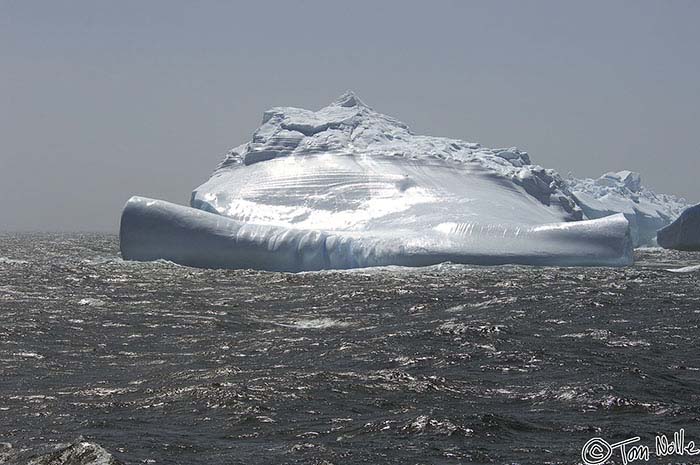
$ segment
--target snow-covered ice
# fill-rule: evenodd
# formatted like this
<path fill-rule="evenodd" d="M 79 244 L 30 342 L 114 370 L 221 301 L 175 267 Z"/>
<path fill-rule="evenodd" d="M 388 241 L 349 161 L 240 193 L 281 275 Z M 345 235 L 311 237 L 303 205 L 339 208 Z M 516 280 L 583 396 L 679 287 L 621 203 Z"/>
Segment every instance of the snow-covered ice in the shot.
<path fill-rule="evenodd" d="M 632 243 L 627 219 L 619 214 L 587 222 L 567 183 L 554 171 L 532 164 L 528 154 L 516 148 L 490 149 L 462 140 L 415 135 L 403 123 L 372 110 L 353 94 L 348 92 L 330 105 L 316 112 L 295 108 L 274 108 L 264 113 L 262 126 L 254 133 L 251 141 L 230 151 L 210 179 L 192 192 L 191 208 L 136 196 L 124 208 L 120 234 L 123 258 L 141 260 L 167 259 L 177 263 L 198 266 L 295 271 L 387 265 L 423 266 L 448 261 L 467 264 L 624 265 L 632 263 Z"/>
<path fill-rule="evenodd" d="M 700 204 L 685 210 L 673 223 L 658 231 L 657 238 L 658 244 L 665 248 L 683 250 L 696 251 L 700 251 Z"/>
<path fill-rule="evenodd" d="M 566 183 L 576 203 L 583 210 L 585 217 L 591 219 L 600 218 L 618 213 L 623 213 L 630 223 L 631 233 L 635 246 L 654 245 L 656 237 L 656 232 L 676 219 L 687 205 L 684 199 L 680 199 L 672 195 L 658 194 L 642 185 L 641 176 L 637 173 L 629 171 L 607 173 L 597 179 L 567 179 Z"/>
<path fill-rule="evenodd" d="M 536 215 L 531 222 L 581 220 L 582 214 L 569 194 L 563 190 L 564 183 L 556 172 L 531 164 L 528 154 L 515 148 L 489 149 L 477 144 L 454 139 L 414 135 L 405 124 L 372 110 L 351 93 L 346 93 L 330 105 L 316 112 L 294 108 L 274 108 L 264 113 L 262 126 L 254 133 L 251 141 L 231 150 L 211 178 L 192 193 L 191 206 L 246 221 L 261 221 L 285 226 L 366 229 L 382 218 L 399 213 L 404 217 L 412 207 L 433 203 L 454 214 L 465 210 L 471 219 L 493 212 L 499 223 L 518 210 L 522 202 L 537 206 L 528 210 Z"/>

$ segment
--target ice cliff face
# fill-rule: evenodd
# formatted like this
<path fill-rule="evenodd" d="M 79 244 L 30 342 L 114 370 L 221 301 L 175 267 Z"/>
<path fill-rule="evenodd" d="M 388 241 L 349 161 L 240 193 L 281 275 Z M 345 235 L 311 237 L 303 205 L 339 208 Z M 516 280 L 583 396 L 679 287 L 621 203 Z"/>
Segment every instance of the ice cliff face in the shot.
<path fill-rule="evenodd" d="M 657 236 L 658 244 L 664 248 L 693 251 L 700 251 L 700 203 L 685 210 L 674 222 L 659 231 Z"/>
<path fill-rule="evenodd" d="M 147 260 L 163 258 L 183 264 L 204 267 L 253 268 L 280 271 L 297 271 L 391 265 L 419 266 L 448 261 L 471 264 L 624 265 L 632 262 L 628 222 L 620 215 L 592 221 L 576 221 L 583 217 L 564 181 L 553 171 L 531 164 L 528 154 L 515 148 L 489 149 L 477 144 L 454 139 L 415 135 L 403 123 L 372 110 L 352 93 L 346 93 L 332 104 L 315 112 L 296 108 L 275 108 L 264 113 L 262 126 L 254 133 L 251 141 L 231 150 L 211 178 L 192 193 L 191 208 L 134 196 L 127 204 L 122 215 L 120 238 L 122 254 L 126 259 Z"/>
<path fill-rule="evenodd" d="M 657 231 L 675 220 L 688 205 L 684 199 L 680 199 L 672 195 L 658 194 L 642 185 L 641 176 L 637 173 L 625 171 L 607 173 L 597 179 L 577 179 L 571 178 L 566 180 L 568 189 L 577 205 L 583 210 L 585 217 L 592 219 L 600 218 L 617 213 L 623 213 L 630 223 L 631 233 L 635 246 L 654 244 Z"/>

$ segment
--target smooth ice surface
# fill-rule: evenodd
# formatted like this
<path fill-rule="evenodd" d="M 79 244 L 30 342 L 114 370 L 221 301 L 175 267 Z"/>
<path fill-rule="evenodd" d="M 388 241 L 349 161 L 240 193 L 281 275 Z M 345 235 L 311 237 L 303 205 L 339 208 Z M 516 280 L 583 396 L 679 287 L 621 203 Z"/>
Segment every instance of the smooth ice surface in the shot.
<path fill-rule="evenodd" d="M 665 248 L 694 251 L 700 251 L 700 204 L 685 210 L 673 223 L 658 231 L 657 238 L 658 244 Z"/>
<path fill-rule="evenodd" d="M 163 258 L 193 266 L 244 268 L 295 271 L 387 265 L 421 266 L 447 261 L 476 264 L 628 265 L 632 261 L 628 224 L 621 214 L 599 221 L 580 221 L 584 215 L 558 173 L 532 164 L 528 154 L 516 148 L 490 149 L 462 140 L 415 135 L 403 123 L 374 111 L 350 91 L 328 106 L 315 112 L 296 108 L 274 108 L 264 113 L 262 126 L 254 133 L 251 141 L 230 151 L 211 178 L 192 192 L 191 208 L 135 197 L 125 207 L 121 228 L 123 257 L 143 260 Z"/>
<path fill-rule="evenodd" d="M 657 231 L 675 220 L 687 205 L 684 199 L 680 199 L 675 196 L 666 194 L 658 194 L 642 185 L 640 174 L 629 171 L 607 173 L 597 179 L 567 179 L 566 183 L 577 205 L 583 210 L 585 217 L 591 219 L 600 218 L 618 213 L 623 213 L 630 223 L 631 233 L 635 246 L 648 245 L 654 245 Z"/>
<path fill-rule="evenodd" d="M 389 265 L 414 266 L 431 265 L 447 261 L 469 264 L 602 265 L 626 265 L 632 262 L 628 223 L 621 214 L 599 220 L 522 226 L 475 224 L 470 225 L 443 223 L 443 227 L 425 231 L 408 229 L 338 232 L 292 228 L 239 221 L 219 215 L 162 201 L 133 196 L 124 208 L 121 221 L 120 244 L 123 259 L 150 260 L 164 259 L 189 266 L 219 268 L 246 268 L 279 271 L 309 271 L 327 269 L 342 269 Z"/>
<path fill-rule="evenodd" d="M 487 149 L 478 144 L 454 139 L 415 135 L 401 122 L 372 110 L 350 91 L 327 107 L 315 112 L 296 108 L 274 108 L 264 113 L 262 126 L 254 133 L 251 141 L 231 150 L 212 177 L 193 192 L 191 206 L 241 220 L 281 226 L 343 230 L 371 230 L 409 223 L 412 229 L 439 227 L 442 222 L 459 223 L 526 225 L 580 219 L 582 214 L 563 187 L 563 182 L 556 172 L 531 164 L 528 154 L 514 147 L 506 149 Z"/>

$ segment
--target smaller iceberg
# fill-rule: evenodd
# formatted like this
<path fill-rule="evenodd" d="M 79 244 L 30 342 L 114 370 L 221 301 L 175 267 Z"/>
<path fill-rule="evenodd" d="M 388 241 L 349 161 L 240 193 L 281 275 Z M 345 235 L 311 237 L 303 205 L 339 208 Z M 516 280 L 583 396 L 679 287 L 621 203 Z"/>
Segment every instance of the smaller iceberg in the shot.
<path fill-rule="evenodd" d="M 579 179 L 571 178 L 565 181 L 577 204 L 583 211 L 586 218 L 593 219 L 620 213 L 624 214 L 630 223 L 631 235 L 635 247 L 647 245 L 654 245 L 657 231 L 672 222 L 687 206 L 684 200 L 668 194 L 659 194 L 642 185 L 640 174 L 630 171 L 608 172 L 597 179 Z"/>
<path fill-rule="evenodd" d="M 668 249 L 672 249 L 690 251 L 700 251 L 700 203 L 685 210 L 675 221 L 657 232 L 657 241 L 660 246 Z"/>

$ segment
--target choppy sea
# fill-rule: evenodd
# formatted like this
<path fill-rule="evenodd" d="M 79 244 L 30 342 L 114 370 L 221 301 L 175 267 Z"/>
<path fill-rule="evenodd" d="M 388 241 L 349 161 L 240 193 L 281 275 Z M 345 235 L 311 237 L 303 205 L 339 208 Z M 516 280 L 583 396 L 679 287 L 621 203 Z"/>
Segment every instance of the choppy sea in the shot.
<path fill-rule="evenodd" d="M 700 444 L 700 270 L 677 273 L 665 271 L 700 264 L 700 254 L 644 249 L 637 251 L 637 263 L 629 268 L 483 267 L 446 264 L 425 268 L 386 268 L 295 274 L 193 269 L 166 262 L 138 263 L 120 259 L 117 236 L 101 234 L 0 234 L 0 441 L 27 448 L 84 438 L 99 444 L 124 463 L 181 464 L 580 464 L 582 446 L 597 436 L 610 444 L 634 437 L 651 448 L 649 463 L 699 463 L 700 456 L 677 455 L 663 459 L 653 456 L 655 436 L 685 430 L 686 440 Z M 623 463 L 617 449 L 606 463 Z"/>

